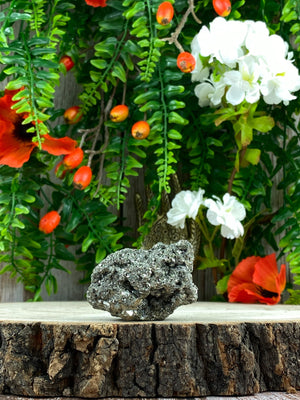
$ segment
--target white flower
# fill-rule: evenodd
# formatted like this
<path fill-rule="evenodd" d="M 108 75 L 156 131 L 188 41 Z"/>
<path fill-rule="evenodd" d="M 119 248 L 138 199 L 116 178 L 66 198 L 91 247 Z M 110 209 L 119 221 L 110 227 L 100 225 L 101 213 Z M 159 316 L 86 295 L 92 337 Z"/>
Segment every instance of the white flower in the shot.
<path fill-rule="evenodd" d="M 199 56 L 200 52 L 199 44 L 197 34 L 193 39 L 191 43 L 191 53 L 194 57 L 196 61 L 196 65 L 194 69 L 191 73 L 192 81 L 197 81 L 202 82 L 209 77 L 209 68 L 207 67 L 203 67 L 203 65 L 201 61 Z"/>
<path fill-rule="evenodd" d="M 208 79 L 204 82 L 200 84 L 195 87 L 195 94 L 198 98 L 200 107 L 210 106 L 217 107 L 221 104 L 222 98 L 225 92 L 225 84 L 223 78 L 218 81 L 214 81 L 213 75 L 210 80 Z"/>
<path fill-rule="evenodd" d="M 171 209 L 167 212 L 167 222 L 171 225 L 183 229 L 184 227 L 186 217 L 195 219 L 197 215 L 199 208 L 204 202 L 203 196 L 205 191 L 203 189 L 199 189 L 198 192 L 194 191 L 182 191 L 177 194 L 173 200 Z"/>
<path fill-rule="evenodd" d="M 245 56 L 239 63 L 239 70 L 233 70 L 225 72 L 224 77 L 224 83 L 228 85 L 229 89 L 226 94 L 226 99 L 230 104 L 235 105 L 239 105 L 245 98 L 248 103 L 252 104 L 258 101 L 260 97 L 260 86 L 259 81 L 260 69 L 260 65 L 255 57 L 249 56 Z"/>
<path fill-rule="evenodd" d="M 212 196 L 217 200 L 210 199 L 206 199 L 204 203 L 205 206 L 208 207 L 207 216 L 208 221 L 213 225 L 217 226 L 221 224 L 221 235 L 226 238 L 231 239 L 238 238 L 244 234 L 244 229 L 240 221 L 244 220 L 246 213 L 244 206 L 237 200 L 235 196 L 232 196 L 227 193 L 223 197 L 223 203 L 217 196 Z"/>
<path fill-rule="evenodd" d="M 209 62 L 213 62 L 214 57 L 220 62 L 232 68 L 235 67 L 237 60 L 244 55 L 243 49 L 242 49 L 247 31 L 247 26 L 239 21 L 228 21 L 221 17 L 216 17 L 210 24 L 210 29 L 204 26 L 201 29 L 197 36 L 198 46 L 200 54 L 204 57 L 210 57 Z"/>
<path fill-rule="evenodd" d="M 269 71 L 266 71 L 262 79 L 261 88 L 261 92 L 263 95 L 264 101 L 268 104 L 279 104 L 282 100 L 286 106 L 289 101 L 294 99 L 297 97 L 291 94 L 291 93 L 300 89 L 300 77 L 297 69 L 290 60 L 285 59 L 280 62 L 273 64 Z"/>
<path fill-rule="evenodd" d="M 288 43 L 276 34 L 270 35 L 267 25 L 260 21 L 239 21 L 227 20 L 221 17 L 216 17 L 208 27 L 203 26 L 191 42 L 192 53 L 196 60 L 196 67 L 192 76 L 192 81 L 198 81 L 202 83 L 196 86 L 195 93 L 199 100 L 199 106 L 219 107 L 226 102 L 235 106 L 245 101 L 250 104 L 257 103 L 261 96 L 267 104 L 278 104 L 282 102 L 286 105 L 297 96 L 293 94 L 300 89 L 300 78 L 298 69 L 293 64 L 293 53 L 288 51 Z"/>
<path fill-rule="evenodd" d="M 269 31 L 265 23 L 261 21 L 253 21 L 249 20 L 244 22 L 248 29 L 245 39 L 245 46 L 250 55 L 257 56 L 263 56 L 268 46 L 267 44 L 269 39 Z"/>

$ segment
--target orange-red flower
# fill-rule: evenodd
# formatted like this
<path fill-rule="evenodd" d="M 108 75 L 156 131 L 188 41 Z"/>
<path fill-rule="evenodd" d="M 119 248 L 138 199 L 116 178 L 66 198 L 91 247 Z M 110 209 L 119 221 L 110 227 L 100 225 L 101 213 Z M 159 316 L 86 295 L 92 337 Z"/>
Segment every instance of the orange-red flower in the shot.
<path fill-rule="evenodd" d="M 22 124 L 27 115 L 22 113 L 18 114 L 10 107 L 15 103 L 12 99 L 17 92 L 18 91 L 6 91 L 4 96 L 0 100 L 0 164 L 16 168 L 20 167 L 27 161 L 28 161 L 32 152 L 38 145 L 36 142 L 32 142 L 33 133 L 26 132 L 31 124 L 25 125 Z M 52 137 L 48 134 L 43 135 L 42 149 L 53 155 L 62 155 L 71 153 L 76 148 L 76 141 L 67 137 L 57 139 Z"/>
<path fill-rule="evenodd" d="M 278 272 L 275 253 L 274 253 L 264 257 L 254 256 L 246 258 L 239 263 L 233 272 L 229 279 L 228 286 L 228 296 L 230 302 L 255 303 L 258 302 L 270 305 L 276 304 L 280 301 L 281 293 L 285 289 L 286 281 L 286 268 L 284 264 L 281 265 L 280 273 Z"/>
<path fill-rule="evenodd" d="M 106 1 L 108 0 L 85 0 L 87 5 L 89 5 L 95 7 L 105 7 L 107 6 Z"/>

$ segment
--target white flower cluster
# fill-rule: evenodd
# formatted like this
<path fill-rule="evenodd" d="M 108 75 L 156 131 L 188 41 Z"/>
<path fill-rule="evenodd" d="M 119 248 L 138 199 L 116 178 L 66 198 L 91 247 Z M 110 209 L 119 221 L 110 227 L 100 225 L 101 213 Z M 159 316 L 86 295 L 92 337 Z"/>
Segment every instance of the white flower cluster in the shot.
<path fill-rule="evenodd" d="M 182 191 L 177 194 L 173 200 L 171 209 L 167 212 L 167 222 L 171 225 L 183 229 L 186 217 L 196 219 L 200 206 L 204 206 L 208 208 L 207 214 L 207 218 L 210 223 L 215 226 L 221 225 L 221 235 L 226 238 L 231 239 L 238 238 L 244 234 L 244 229 L 240 221 L 244 219 L 246 215 L 245 207 L 237 200 L 235 196 L 232 196 L 227 193 L 223 196 L 223 201 L 216 196 L 213 196 L 213 199 L 205 199 L 203 196 L 205 191 L 199 188 L 198 192 L 194 191 Z"/>
<path fill-rule="evenodd" d="M 195 93 L 198 98 L 200 107 L 208 106 L 217 107 L 222 105 L 223 96 L 225 96 L 226 102 L 236 106 L 245 100 L 252 105 L 262 96 L 266 104 L 279 104 L 282 100 L 285 105 L 291 100 L 296 98 L 292 93 L 300 89 L 300 77 L 297 69 L 294 65 L 292 59 L 293 53 L 288 51 L 288 44 L 279 36 L 275 34 L 271 35 L 265 23 L 260 21 L 239 21 L 227 20 L 221 17 L 217 17 L 210 24 L 210 28 L 203 26 L 200 31 L 194 38 L 191 44 L 192 55 L 196 58 L 196 66 L 192 74 L 192 80 L 202 82 L 195 87 Z"/>

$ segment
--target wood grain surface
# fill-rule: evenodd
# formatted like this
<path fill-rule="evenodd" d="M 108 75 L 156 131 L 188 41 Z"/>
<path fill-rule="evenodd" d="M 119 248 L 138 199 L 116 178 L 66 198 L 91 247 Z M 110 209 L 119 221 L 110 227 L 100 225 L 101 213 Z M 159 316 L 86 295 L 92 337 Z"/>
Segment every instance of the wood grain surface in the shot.
<path fill-rule="evenodd" d="M 279 305 L 273 307 L 254 305 L 219 303 L 197 303 L 181 307 L 164 321 L 122 321 L 103 311 L 94 310 L 85 302 L 50 302 L 46 303 L 0 303 L 0 394 L 34 397 L 123 398 L 203 398 L 211 396 L 236 396 L 242 398 L 249 395 L 266 396 L 265 392 L 281 392 L 269 395 L 269 399 L 294 398 L 300 387 L 300 307 Z"/>
<path fill-rule="evenodd" d="M 282 392 L 270 392 L 266 393 L 262 393 L 254 395 L 246 396 L 232 396 L 228 397 L 220 396 L 197 397 L 191 398 L 180 398 L 180 400 L 296 400 L 300 399 L 300 392 L 290 394 Z M 40 398 L 6 395 L 0 395 L 0 400 L 82 400 L 82 398 L 66 397 L 50 397 L 52 398 L 38 397 Z M 102 398 L 102 400 L 124 400 L 124 398 L 119 398 L 116 397 L 112 398 Z M 179 398 L 155 398 L 158 400 L 179 400 Z M 150 398 L 133 398 L 130 400 L 153 400 Z"/>

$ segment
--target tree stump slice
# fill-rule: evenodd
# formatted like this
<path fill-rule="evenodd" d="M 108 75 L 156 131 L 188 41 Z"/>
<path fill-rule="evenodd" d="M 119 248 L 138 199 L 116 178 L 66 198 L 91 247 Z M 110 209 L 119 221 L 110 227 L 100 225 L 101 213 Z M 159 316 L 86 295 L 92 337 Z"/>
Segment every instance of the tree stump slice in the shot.
<path fill-rule="evenodd" d="M 43 302 L 39 303 L 0 303 L 0 394 L 8 396 L 51 397 L 105 398 L 114 397 L 122 398 L 153 397 L 166 398 L 179 397 L 242 396 L 265 392 L 282 391 L 297 395 L 295 390 L 300 389 L 300 306 L 277 305 L 273 306 L 220 303 L 196 303 L 179 308 L 164 321 L 128 322 L 113 317 L 107 312 L 95 310 L 86 302 Z"/>

